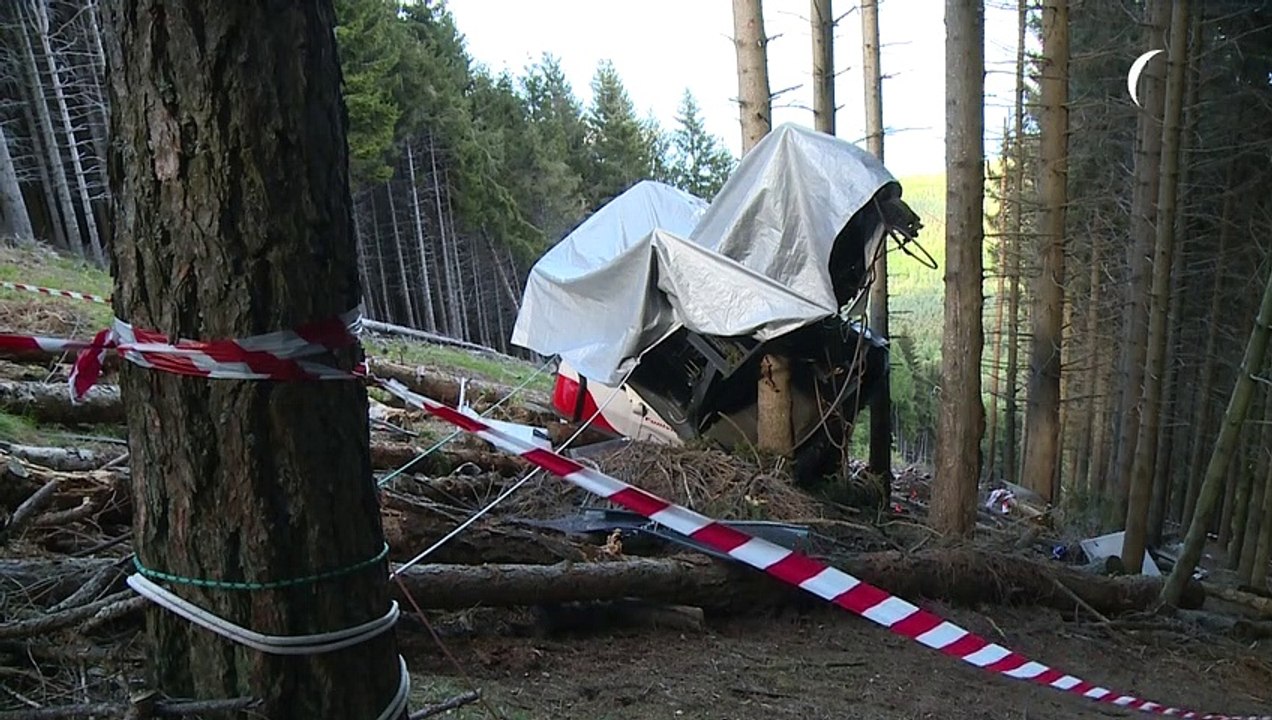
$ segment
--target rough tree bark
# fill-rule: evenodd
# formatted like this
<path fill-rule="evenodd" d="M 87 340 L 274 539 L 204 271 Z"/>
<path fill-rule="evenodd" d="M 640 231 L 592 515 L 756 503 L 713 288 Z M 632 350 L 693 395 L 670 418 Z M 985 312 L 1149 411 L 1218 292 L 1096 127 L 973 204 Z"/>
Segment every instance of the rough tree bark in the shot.
<path fill-rule="evenodd" d="M 771 129 L 771 98 L 767 66 L 767 38 L 765 34 L 761 0 L 733 0 L 734 39 L 738 80 L 739 113 L 742 136 L 742 151 L 744 155 Z M 787 453 L 792 449 L 793 441 L 789 385 L 790 369 L 786 358 L 779 355 L 766 355 L 762 358 L 757 393 L 757 446 L 772 452 Z"/>
<path fill-rule="evenodd" d="M 1252 374 L 1264 366 L 1269 336 L 1272 332 L 1272 271 L 1267 279 L 1257 317 L 1254 323 L 1221 426 L 1218 439 L 1213 449 L 1180 557 L 1162 592 L 1162 602 L 1178 606 L 1181 593 L 1202 553 L 1212 513 L 1222 490 L 1222 484 L 1233 456 L 1254 391 L 1255 381 Z"/>
<path fill-rule="evenodd" d="M 31 223 L 25 204 L 2 124 L 0 124 L 0 238 L 32 239 L 33 235 Z"/>
<path fill-rule="evenodd" d="M 882 110 L 882 82 L 878 14 L 878 0 L 868 0 L 861 5 L 865 120 L 867 149 L 882 162 L 884 158 L 884 136 Z M 882 383 L 870 405 L 870 438 L 869 471 L 883 482 L 891 483 L 892 435 L 892 413 L 889 376 L 885 373 Z M 881 245 L 875 260 L 869 299 L 869 327 L 884 338 L 889 337 L 888 316 L 889 308 L 886 242 Z M 885 486 L 884 498 L 891 497 Z"/>
<path fill-rule="evenodd" d="M 224 3 L 217 0 L 117 0 L 109 6 L 111 177 L 117 222 L 112 244 L 115 313 L 133 324 L 183 338 L 240 338 L 322 320 L 355 307 L 361 299 L 351 216 L 344 114 L 330 0 Z M 122 369 L 136 507 L 133 532 L 139 561 L 159 571 L 215 580 L 280 581 L 353 565 L 378 555 L 384 542 L 370 465 L 366 388 L 358 382 L 294 383 L 200 379 L 128 367 Z M 254 696 L 265 700 L 262 715 L 275 719 L 376 717 L 390 704 L 400 681 L 394 633 L 339 651 L 308 657 L 269 656 L 228 641 L 154 608 L 146 617 L 154 683 L 167 694 L 203 698 Z M 383 616 L 389 604 L 384 562 L 338 578 L 276 590 L 247 592 L 174 585 L 173 591 L 223 617 L 262 633 L 292 635 L 340 630 Z M 331 362 L 351 369 L 357 353 L 343 350 Z"/>
<path fill-rule="evenodd" d="M 1149 63 L 1142 75 L 1144 108 L 1139 113 L 1135 159 L 1135 181 L 1132 194 L 1131 223 L 1133 241 L 1128 248 L 1128 265 L 1130 269 L 1129 301 L 1126 305 L 1123 348 L 1121 361 L 1122 391 L 1118 408 L 1119 421 L 1114 430 L 1111 483 L 1114 494 L 1107 503 L 1106 525 L 1111 528 L 1120 525 L 1126 517 L 1135 441 L 1138 436 L 1141 419 L 1139 403 L 1147 353 L 1147 323 L 1150 286 L 1150 261 L 1155 245 L 1154 220 L 1158 191 L 1162 134 L 1158 124 L 1164 105 L 1161 63 L 1155 60 Z M 1169 0 L 1152 0 L 1146 9 L 1148 29 L 1146 49 L 1162 48 L 1165 42 L 1165 23 L 1170 13 Z"/>
<path fill-rule="evenodd" d="M 1026 438 L 1023 477 L 1025 485 L 1049 502 L 1053 501 L 1052 481 L 1060 462 L 1061 338 L 1064 308 L 1064 252 L 1067 185 L 1068 111 L 1067 105 L 1069 52 L 1067 0 L 1047 0 L 1042 7 L 1041 117 L 1042 219 L 1040 225 L 1041 267 L 1034 286 L 1029 381 L 1026 418 Z"/>
<path fill-rule="evenodd" d="M 767 38 L 765 34 L 762 10 L 762 0 L 733 0 L 734 39 L 738 78 L 738 93 L 742 139 L 742 152 L 744 156 L 771 128 L 771 97 L 767 67 Z"/>
<path fill-rule="evenodd" d="M 1170 21 L 1170 54 L 1159 165 L 1161 170 L 1158 186 L 1157 210 L 1150 296 L 1150 313 L 1140 407 L 1140 419 L 1129 485 L 1125 538 L 1122 556 L 1127 572 L 1134 574 L 1141 571 L 1147 536 L 1148 511 L 1152 495 L 1160 417 L 1163 369 L 1166 358 L 1167 313 L 1169 306 L 1175 232 L 1174 227 L 1179 175 L 1180 131 L 1185 74 L 1188 63 L 1189 0 L 1175 0 Z"/>
<path fill-rule="evenodd" d="M 981 2 L 946 0 L 946 165 L 947 187 L 946 212 L 947 238 L 941 392 L 935 468 L 931 505 L 933 526 L 945 535 L 958 536 L 968 533 L 974 525 L 981 442 L 985 420 L 981 394 L 982 311 L 983 167 L 984 8 Z"/>

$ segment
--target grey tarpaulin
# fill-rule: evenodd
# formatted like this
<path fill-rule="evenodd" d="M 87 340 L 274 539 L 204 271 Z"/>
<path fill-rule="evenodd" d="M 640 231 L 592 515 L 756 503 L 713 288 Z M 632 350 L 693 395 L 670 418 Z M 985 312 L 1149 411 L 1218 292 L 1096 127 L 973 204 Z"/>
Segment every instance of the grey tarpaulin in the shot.
<path fill-rule="evenodd" d="M 617 384 L 636 356 L 680 324 L 699 334 L 723 336 L 748 335 L 767 340 L 839 312 L 830 276 L 830 253 L 838 232 L 883 186 L 896 180 L 876 158 L 851 143 L 791 123 L 773 130 L 748 153 L 709 207 L 701 200 L 660 183 L 641 182 L 602 208 L 542 257 L 530 271 L 511 342 L 543 355 L 559 355 L 582 375 L 605 384 Z M 871 256 L 885 229 L 880 225 L 864 252 Z"/>

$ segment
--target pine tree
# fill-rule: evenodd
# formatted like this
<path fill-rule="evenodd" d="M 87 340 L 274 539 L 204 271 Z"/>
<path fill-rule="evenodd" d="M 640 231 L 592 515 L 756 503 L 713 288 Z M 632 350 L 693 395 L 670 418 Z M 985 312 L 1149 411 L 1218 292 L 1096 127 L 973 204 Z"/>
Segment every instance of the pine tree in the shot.
<path fill-rule="evenodd" d="M 591 166 L 587 175 L 586 196 L 591 207 L 595 208 L 621 193 L 640 180 L 652 177 L 654 163 L 652 142 L 653 138 L 647 126 L 637 118 L 633 104 L 614 66 L 608 61 L 604 61 L 598 67 L 591 84 L 593 99 L 586 116 L 588 147 L 591 154 Z"/>
<path fill-rule="evenodd" d="M 670 137 L 672 154 L 669 171 L 670 182 L 684 191 L 707 200 L 712 199 L 728 178 L 737 163 L 719 138 L 707 132 L 698 103 L 690 91 L 686 89 L 676 118 L 677 126 Z"/>
<path fill-rule="evenodd" d="M 395 94 L 401 76 L 396 72 L 401 56 L 400 34 L 395 14 L 397 3 L 390 0 L 336 0 L 337 26 L 335 31 L 343 79 L 343 95 L 348 115 L 348 137 L 350 172 L 354 183 L 386 181 L 392 174 L 388 156 L 395 137 L 394 130 L 402 112 Z"/>

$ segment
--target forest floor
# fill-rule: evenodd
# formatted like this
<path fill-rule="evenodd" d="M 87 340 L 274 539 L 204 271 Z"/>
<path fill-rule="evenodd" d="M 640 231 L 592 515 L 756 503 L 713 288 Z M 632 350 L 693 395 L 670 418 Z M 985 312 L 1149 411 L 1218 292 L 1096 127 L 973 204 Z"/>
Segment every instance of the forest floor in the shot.
<path fill-rule="evenodd" d="M 833 608 L 764 605 L 686 623 L 597 621 L 550 622 L 542 608 L 474 609 L 404 614 L 397 636 L 413 676 L 412 710 L 479 688 L 484 699 L 438 717 L 527 719 L 574 718 L 593 720 L 837 718 L 1071 718 L 1126 717 L 1139 714 L 986 672 L 899 637 L 856 615 Z M 69 594 L 52 582 L 22 584 L 3 576 L 4 563 L 119 561 L 129 556 L 130 497 L 119 492 L 128 474 L 119 422 L 51 423 L 12 405 L 0 411 L 0 529 L 47 477 L 60 483 L 52 505 L 6 546 L 0 559 L 0 718 L 54 717 L 50 709 L 75 703 L 126 702 L 126 679 L 145 677 L 141 606 L 113 603 L 119 611 L 25 635 L 14 624 L 50 616 L 50 605 Z M 921 606 L 1010 649 L 1104 687 L 1205 712 L 1241 714 L 1272 713 L 1272 642 L 1139 612 L 1105 619 L 1078 610 L 923 600 Z M 927 477 L 911 467 L 902 474 L 913 493 L 896 496 L 904 511 L 881 524 L 788 487 L 776 471 L 700 450 L 657 452 L 600 466 L 648 489 L 725 517 L 813 522 L 853 529 L 853 551 L 895 548 L 904 553 L 941 544 L 923 525 L 922 492 Z M 403 562 L 492 496 L 491 490 L 517 473 L 481 467 L 491 455 L 480 444 L 458 440 L 442 452 L 468 459 L 447 471 L 410 473 L 383 491 L 393 561 Z M 527 364 L 499 357 L 379 338 L 366 342 L 375 357 L 497 389 L 526 385 L 516 400 L 522 413 L 539 414 L 547 401 L 548 377 Z M 512 517 L 553 518 L 587 500 L 554 478 L 539 478 L 518 492 L 506 507 L 472 528 L 493 545 L 457 538 L 453 556 L 432 558 L 436 562 L 514 562 L 480 553 L 482 546 L 517 555 L 556 546 L 513 533 Z M 87 337 L 110 317 L 104 306 L 0 290 L 0 332 Z M 0 278 L 107 294 L 110 280 L 71 261 L 27 250 L 0 249 Z M 1049 562 L 1049 548 L 1082 536 L 1075 529 L 1015 519 L 984 524 L 973 544 L 987 552 L 1011 551 Z M 376 427 L 372 446 L 422 448 L 444 435 L 448 429 L 385 401 L 390 422 L 415 436 Z M 64 358 L 37 364 L 0 361 L 0 384 L 63 383 L 67 372 Z M 35 459 L 21 459 L 22 447 L 76 447 L 89 470 L 44 467 Z M 486 488 L 442 503 L 430 491 L 440 479 Z M 1254 610 L 1207 597 L 1204 611 L 1259 620 Z M 117 579 L 83 603 L 121 589 Z M 1212 550 L 1206 566 L 1216 569 L 1222 558 Z M 380 478 L 395 462 L 377 468 Z M 1005 580 L 985 576 L 986 586 Z"/>

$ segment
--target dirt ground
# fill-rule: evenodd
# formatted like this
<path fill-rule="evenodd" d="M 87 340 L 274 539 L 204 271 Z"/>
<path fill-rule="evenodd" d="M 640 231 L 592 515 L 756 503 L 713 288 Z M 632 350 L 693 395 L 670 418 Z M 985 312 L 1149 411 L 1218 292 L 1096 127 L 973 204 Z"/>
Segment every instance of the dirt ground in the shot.
<path fill-rule="evenodd" d="M 810 613 L 728 620 L 699 634 L 650 629 L 556 638 L 449 638 L 442 641 L 494 709 L 507 719 L 574 718 L 593 720 L 698 718 L 720 720 L 832 719 L 1033 719 L 1129 717 L 1139 714 L 1016 680 L 994 675 L 946 657 L 848 613 L 829 609 Z M 1203 712 L 1252 714 L 1272 712 L 1272 657 L 1265 643 L 1245 646 L 1213 636 L 1192 636 L 1168 629 L 1134 630 L 1063 621 L 1055 611 L 1025 608 L 985 607 L 981 612 L 928 605 L 947 618 L 1030 657 L 1106 687 Z M 418 686 L 414 707 L 471 688 L 426 632 L 400 634 Z M 447 717 L 492 717 L 488 708 L 472 705 Z"/>

